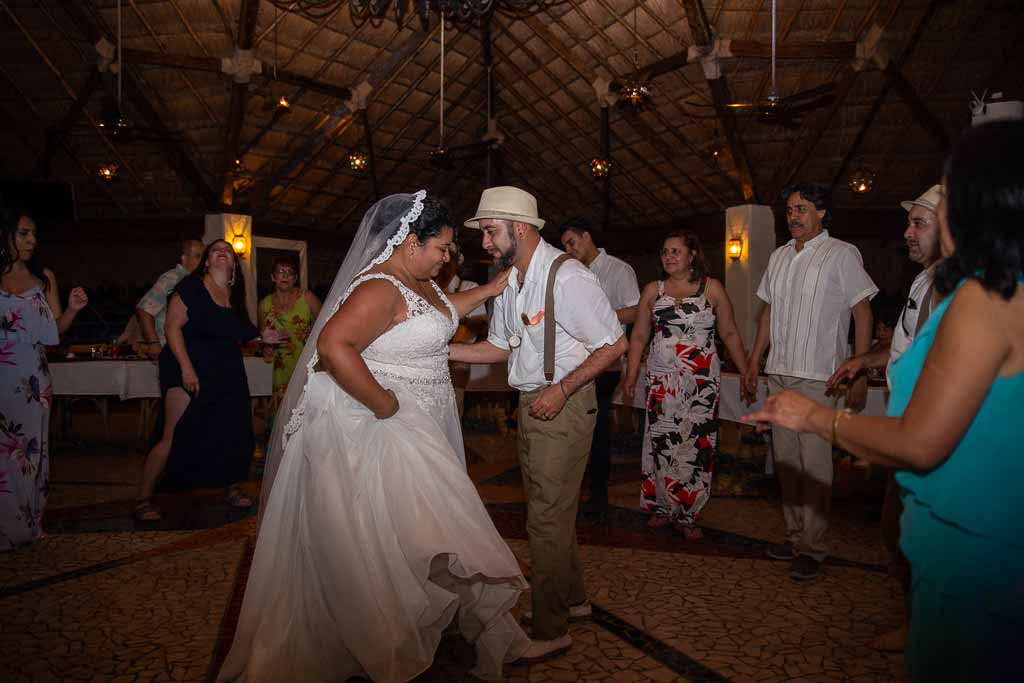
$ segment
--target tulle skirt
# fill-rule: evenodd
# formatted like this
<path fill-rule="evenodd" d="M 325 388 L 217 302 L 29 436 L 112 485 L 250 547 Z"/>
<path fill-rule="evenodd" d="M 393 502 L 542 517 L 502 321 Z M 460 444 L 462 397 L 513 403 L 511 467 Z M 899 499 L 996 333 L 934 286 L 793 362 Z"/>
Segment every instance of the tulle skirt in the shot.
<path fill-rule="evenodd" d="M 515 557 L 497 532 L 465 469 L 460 434 L 454 446 L 437 419 L 419 406 L 407 388 L 392 386 L 401 401 L 397 415 L 381 421 L 348 395 L 325 373 L 316 373 L 310 378 L 303 425 L 290 439 L 264 513 L 235 639 L 217 680 L 262 681 L 344 681 L 353 676 L 365 676 L 380 682 L 407 681 L 429 668 L 443 632 L 457 615 L 460 632 L 476 646 L 477 662 L 472 674 L 485 679 L 501 679 L 502 663 L 520 656 L 529 642 L 509 611 L 526 585 Z"/>

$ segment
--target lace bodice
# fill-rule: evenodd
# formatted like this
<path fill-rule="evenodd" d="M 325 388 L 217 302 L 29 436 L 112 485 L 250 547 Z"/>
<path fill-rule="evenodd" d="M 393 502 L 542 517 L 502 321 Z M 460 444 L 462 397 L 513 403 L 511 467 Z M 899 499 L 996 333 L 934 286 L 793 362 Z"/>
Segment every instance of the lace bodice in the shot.
<path fill-rule="evenodd" d="M 383 279 L 393 284 L 402 294 L 407 306 L 407 318 L 378 337 L 361 354 L 373 374 L 385 387 L 397 382 L 409 388 L 421 404 L 428 408 L 446 403 L 453 396 L 448 364 L 448 342 L 456 330 L 458 321 L 456 309 L 438 286 L 432 282 L 433 287 L 450 312 L 448 316 L 442 315 L 440 311 L 393 276 L 381 273 L 372 273 L 357 278 L 342 298 L 342 302 L 361 284 L 371 279 Z"/>

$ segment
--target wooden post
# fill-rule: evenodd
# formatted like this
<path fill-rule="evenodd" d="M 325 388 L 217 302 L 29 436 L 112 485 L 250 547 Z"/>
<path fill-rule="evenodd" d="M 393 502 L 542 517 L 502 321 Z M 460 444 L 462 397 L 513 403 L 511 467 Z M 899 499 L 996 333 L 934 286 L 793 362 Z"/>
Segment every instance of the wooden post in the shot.
<path fill-rule="evenodd" d="M 605 104 L 601 108 L 601 129 L 600 152 L 602 158 L 609 163 L 609 169 L 602 179 L 602 232 L 606 234 L 610 223 L 611 203 L 610 126 L 610 107 Z"/>
<path fill-rule="evenodd" d="M 376 167 L 372 137 L 372 133 L 366 107 L 359 111 L 364 132 L 365 144 L 367 148 L 368 169 L 373 195 L 376 200 L 380 199 L 380 195 L 376 175 Z"/>

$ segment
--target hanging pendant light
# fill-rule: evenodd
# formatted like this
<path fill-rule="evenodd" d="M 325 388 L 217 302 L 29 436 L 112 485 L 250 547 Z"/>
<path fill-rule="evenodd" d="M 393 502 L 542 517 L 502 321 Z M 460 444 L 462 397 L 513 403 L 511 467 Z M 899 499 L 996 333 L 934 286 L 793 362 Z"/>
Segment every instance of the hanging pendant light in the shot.
<path fill-rule="evenodd" d="M 619 108 L 636 112 L 641 112 L 653 106 L 652 89 L 640 76 L 639 62 L 637 17 L 640 0 L 637 0 L 637 4 L 634 8 L 633 53 L 633 76 L 624 82 L 619 93 Z"/>
<path fill-rule="evenodd" d="M 440 133 L 438 148 L 430 153 L 430 163 L 437 168 L 447 170 L 451 168 L 451 158 L 448 150 L 445 145 L 444 117 L 445 107 L 444 95 L 445 75 L 445 13 L 442 7 L 440 22 L 440 81 L 439 104 L 439 129 Z"/>
<path fill-rule="evenodd" d="M 876 178 L 876 174 L 866 166 L 859 166 L 850 175 L 848 182 L 848 186 L 855 194 L 866 194 L 871 192 L 874 188 Z"/>

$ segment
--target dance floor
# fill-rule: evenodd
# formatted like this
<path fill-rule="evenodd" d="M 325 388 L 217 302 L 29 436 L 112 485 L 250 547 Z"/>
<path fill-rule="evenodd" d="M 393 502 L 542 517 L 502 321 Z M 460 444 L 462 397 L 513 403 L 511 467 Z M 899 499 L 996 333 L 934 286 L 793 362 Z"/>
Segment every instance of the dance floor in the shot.
<path fill-rule="evenodd" d="M 766 559 L 764 547 L 781 539 L 782 519 L 772 480 L 756 475 L 759 467 L 722 471 L 723 490 L 711 500 L 701 520 L 705 539 L 689 543 L 668 529 L 649 531 L 636 507 L 639 462 L 635 438 L 617 437 L 612 476 L 612 509 L 607 527 L 580 526 L 578 535 L 595 618 L 572 626 L 573 646 L 567 656 L 545 664 L 507 669 L 508 681 L 760 681 L 904 681 L 903 656 L 876 652 L 867 646 L 874 637 L 899 625 L 902 607 L 899 585 L 887 576 L 877 529 L 877 486 L 858 471 L 841 472 L 830 535 L 833 554 L 820 578 L 802 585 L 789 580 L 786 564 Z M 85 412 L 74 419 L 80 443 L 59 445 L 53 454 L 50 507 L 45 523 L 49 536 L 32 547 L 0 555 L 0 681 L 212 681 L 231 641 L 252 553 L 256 518 L 225 506 L 216 490 L 156 498 L 165 515 L 160 523 L 140 525 L 130 519 L 131 499 L 141 463 L 140 444 L 129 437 L 102 443 L 102 429 Z M 522 491 L 514 454 L 514 434 L 467 432 L 471 473 L 502 535 L 528 568 Z M 416 680 L 442 682 L 468 680 L 473 650 L 454 632 L 445 637 L 433 667 Z M 739 462 L 763 462 L 763 446 L 743 446 L 730 426 L 721 446 Z M 134 434 L 134 414 L 120 408 L 110 416 L 113 434 Z M 516 609 L 519 614 L 529 605 L 525 595 Z M 258 480 L 246 487 L 256 494 Z"/>

